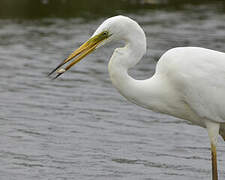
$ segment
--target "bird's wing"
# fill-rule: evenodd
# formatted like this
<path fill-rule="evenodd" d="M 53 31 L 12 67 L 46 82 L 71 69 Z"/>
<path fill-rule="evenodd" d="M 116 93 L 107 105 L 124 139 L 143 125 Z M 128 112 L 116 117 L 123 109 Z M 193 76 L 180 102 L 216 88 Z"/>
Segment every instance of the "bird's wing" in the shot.
<path fill-rule="evenodd" d="M 219 122 L 225 122 L 225 53 L 220 52 L 202 48 L 194 48 L 177 48 L 168 53 L 167 58 L 168 64 L 166 68 L 168 73 L 167 75 L 174 87 L 182 98 L 190 107 L 196 114 L 202 118 Z"/>

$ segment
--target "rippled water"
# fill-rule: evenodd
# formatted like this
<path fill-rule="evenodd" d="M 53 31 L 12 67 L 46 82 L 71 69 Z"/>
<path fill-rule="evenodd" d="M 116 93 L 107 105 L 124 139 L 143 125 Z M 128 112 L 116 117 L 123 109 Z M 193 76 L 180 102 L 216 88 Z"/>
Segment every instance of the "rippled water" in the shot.
<path fill-rule="evenodd" d="M 110 45 L 100 49 L 84 60 L 58 80 L 52 81 L 45 77 L 47 73 L 91 35 L 104 18 L 90 21 L 81 18 L 61 19 L 51 19 L 37 20 L 0 20 L 0 53 L 1 57 L 0 76 L 0 106 L 1 110 L 0 117 L 0 179 L 15 180 L 21 179 L 25 180 L 48 179 L 61 180 L 80 179 L 84 180 L 93 179 L 103 180 L 108 179 L 118 179 L 135 180 L 139 179 L 158 180 L 164 179 L 171 180 L 210 179 L 211 175 L 210 148 L 206 131 L 199 127 L 190 125 L 188 122 L 152 112 L 133 105 L 126 100 L 112 87 L 107 71 L 107 63 L 115 45 Z M 148 52 L 142 61 L 131 72 L 132 76 L 141 79 L 147 78 L 153 74 L 157 59 L 168 49 L 178 46 L 201 46 L 224 52 L 225 36 L 225 15 L 201 6 L 189 11 L 181 11 L 175 12 L 162 10 L 158 11 L 144 11 L 138 14 L 126 14 L 139 22 L 146 33 L 148 44 Z M 220 179 L 225 179 L 225 143 L 219 137 L 218 152 L 218 162 Z"/>

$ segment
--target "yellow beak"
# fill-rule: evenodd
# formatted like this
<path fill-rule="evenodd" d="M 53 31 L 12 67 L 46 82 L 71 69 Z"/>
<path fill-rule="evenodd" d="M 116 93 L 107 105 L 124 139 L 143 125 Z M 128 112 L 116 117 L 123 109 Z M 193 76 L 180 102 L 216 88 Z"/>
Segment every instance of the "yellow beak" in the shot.
<path fill-rule="evenodd" d="M 84 58 L 86 56 L 95 50 L 98 45 L 103 41 L 109 37 L 111 36 L 107 31 L 103 31 L 103 32 L 91 38 L 82 45 L 77 49 L 53 70 L 47 75 L 49 76 L 55 72 L 57 72 L 57 75 L 52 79 L 55 79 L 71 68 L 74 65 Z M 73 59 L 74 58 L 75 58 L 69 65 L 64 68 L 61 68 L 62 66 Z M 77 57 L 77 58 L 74 57 L 78 56 Z"/>

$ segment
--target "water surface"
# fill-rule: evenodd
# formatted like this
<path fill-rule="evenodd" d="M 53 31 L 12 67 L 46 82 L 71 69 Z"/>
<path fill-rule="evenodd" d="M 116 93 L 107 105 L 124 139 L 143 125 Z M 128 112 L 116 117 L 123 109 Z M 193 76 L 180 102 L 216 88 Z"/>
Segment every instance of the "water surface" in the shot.
<path fill-rule="evenodd" d="M 118 180 L 124 179 L 129 180 L 143 179 L 150 180 L 170 180 L 211 179 L 210 148 L 206 130 L 179 119 L 155 113 L 141 108 L 127 101 L 112 87 L 107 70 L 107 63 L 116 45 L 108 45 L 92 54 L 56 81 L 50 81 L 45 75 L 83 42 L 88 39 L 91 34 L 106 17 L 89 20 L 80 16 L 68 19 L 56 18 L 48 18 L 28 20 L 22 19 L 0 19 L 0 52 L 1 56 L 0 77 L 0 106 L 1 110 L 0 117 L 0 169 L 1 179 L 19 180 L 17 179 L 30 180 L 50 179 L 59 180 L 81 179 L 85 180 L 94 179 L 103 180 L 107 179 Z M 130 74 L 137 79 L 144 79 L 150 77 L 154 72 L 155 65 L 159 57 L 168 49 L 179 46 L 201 46 L 224 52 L 225 14 L 207 5 L 189 6 L 184 10 L 172 11 L 162 10 L 142 10 L 137 13 L 126 12 L 124 14 L 133 18 L 142 26 L 147 36 L 148 50 L 142 61 L 137 66 L 131 70 Z M 219 137 L 218 148 L 218 162 L 220 179 L 225 179 L 225 143 Z"/>

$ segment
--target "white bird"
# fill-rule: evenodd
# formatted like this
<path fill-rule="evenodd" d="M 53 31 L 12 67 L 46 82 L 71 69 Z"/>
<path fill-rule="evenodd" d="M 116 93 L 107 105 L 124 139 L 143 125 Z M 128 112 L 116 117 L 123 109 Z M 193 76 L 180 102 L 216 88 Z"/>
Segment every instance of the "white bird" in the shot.
<path fill-rule="evenodd" d="M 71 67 L 87 55 L 99 47 L 112 41 L 122 41 L 125 45 L 124 47 L 116 48 L 113 53 L 108 65 L 109 72 L 112 83 L 121 94 L 130 101 L 138 105 L 148 109 L 190 121 L 194 124 L 203 127 L 207 129 L 211 145 L 212 161 L 212 180 L 218 180 L 216 153 L 217 138 L 219 134 L 225 139 L 225 53 L 208 49 L 197 47 L 180 47 L 171 49 L 164 53 L 157 63 L 155 73 L 151 78 L 144 80 L 134 80 L 128 73 L 128 69 L 136 65 L 140 60 L 146 51 L 146 37 L 144 32 L 137 22 L 125 16 L 116 16 L 108 19 L 103 22 L 94 33 L 91 38 L 75 51 L 65 60 L 48 75 L 50 75 L 56 71 L 58 74 L 54 77 L 56 78 L 65 72 Z M 72 60 L 75 56 L 79 56 L 69 64 L 65 69 L 60 67 Z"/>

